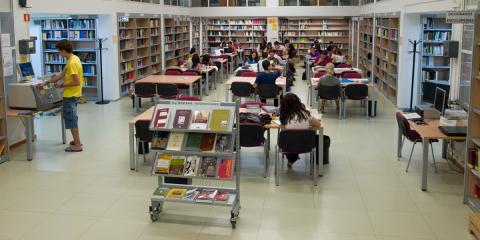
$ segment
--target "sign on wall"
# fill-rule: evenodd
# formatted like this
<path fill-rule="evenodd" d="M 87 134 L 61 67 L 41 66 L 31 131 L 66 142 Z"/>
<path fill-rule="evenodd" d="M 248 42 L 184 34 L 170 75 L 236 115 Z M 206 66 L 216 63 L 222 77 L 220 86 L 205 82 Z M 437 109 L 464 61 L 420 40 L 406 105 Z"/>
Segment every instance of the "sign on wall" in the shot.
<path fill-rule="evenodd" d="M 475 20 L 475 13 L 472 11 L 449 11 L 447 12 L 446 21 L 447 23 L 458 24 L 473 24 Z"/>

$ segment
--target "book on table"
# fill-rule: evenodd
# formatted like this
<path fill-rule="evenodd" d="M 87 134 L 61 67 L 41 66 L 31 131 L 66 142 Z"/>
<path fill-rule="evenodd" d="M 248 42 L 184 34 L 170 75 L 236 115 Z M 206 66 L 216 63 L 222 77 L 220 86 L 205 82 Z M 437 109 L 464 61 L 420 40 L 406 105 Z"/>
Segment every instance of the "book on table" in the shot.
<path fill-rule="evenodd" d="M 169 134 L 169 132 L 160 131 L 156 131 L 152 140 L 152 149 L 165 150 L 167 146 Z"/>
<path fill-rule="evenodd" d="M 218 172 L 218 177 L 221 179 L 231 179 L 233 176 L 233 160 L 231 159 L 222 159 L 219 161 Z"/>
<path fill-rule="evenodd" d="M 197 156 L 188 156 L 186 159 L 184 169 L 184 176 L 197 176 L 198 170 L 200 163 L 200 158 Z"/>
<path fill-rule="evenodd" d="M 211 189 L 202 189 L 195 200 L 196 202 L 213 203 L 213 199 L 214 200 L 216 195 L 218 191 L 219 190 Z"/>
<path fill-rule="evenodd" d="M 181 151 L 182 149 L 185 133 L 177 132 L 172 132 L 169 137 L 167 147 L 166 149 L 168 150 L 175 151 Z"/>
<path fill-rule="evenodd" d="M 172 158 L 170 162 L 169 173 L 171 175 L 183 175 L 185 163 L 185 157 L 183 156 L 172 156 Z"/>
<path fill-rule="evenodd" d="M 211 133 L 207 133 L 202 135 L 202 139 L 200 147 L 200 150 L 204 152 L 211 152 L 214 150 L 215 144 L 216 134 Z"/>
<path fill-rule="evenodd" d="M 161 108 L 163 109 L 158 109 L 156 113 L 155 114 L 153 125 L 154 128 L 166 128 L 168 123 L 169 115 L 169 109 L 167 108 Z"/>
<path fill-rule="evenodd" d="M 213 131 L 226 131 L 229 129 L 230 121 L 230 110 L 226 109 L 214 109 L 212 112 L 211 116 L 210 125 L 210 130 Z"/>
<path fill-rule="evenodd" d="M 193 112 L 192 121 L 190 125 L 190 129 L 199 130 L 206 130 L 208 126 L 208 122 L 210 113 L 209 111 L 198 110 Z"/>
<path fill-rule="evenodd" d="M 200 192 L 197 188 L 193 188 L 195 189 L 191 189 L 187 191 L 183 197 L 183 201 L 184 200 L 192 201 L 192 202 L 196 199 Z"/>
<path fill-rule="evenodd" d="M 218 191 L 214 199 L 217 202 L 227 202 L 229 200 L 230 196 L 231 195 L 227 192 L 222 192 Z"/>
<path fill-rule="evenodd" d="M 155 173 L 162 174 L 168 174 L 169 172 L 170 162 L 172 158 L 172 155 L 170 154 L 161 154 L 156 161 L 155 166 Z"/>
<path fill-rule="evenodd" d="M 188 133 L 188 134 L 185 146 L 185 151 L 192 151 L 196 152 L 200 151 L 200 149 L 202 141 L 203 134 L 199 133 Z"/>
<path fill-rule="evenodd" d="M 187 189 L 179 188 L 171 188 L 167 195 L 167 198 L 174 199 L 182 199 L 187 191 Z"/>
<path fill-rule="evenodd" d="M 191 110 L 188 110 L 180 109 L 176 111 L 173 123 L 173 128 L 178 129 L 188 129 L 190 122 L 191 114 Z"/>
<path fill-rule="evenodd" d="M 217 171 L 217 158 L 215 157 L 203 157 L 200 164 L 199 175 L 199 176 L 203 177 L 207 177 L 212 178 L 216 177 Z"/>
<path fill-rule="evenodd" d="M 170 190 L 169 188 L 165 188 L 157 187 L 157 189 L 155 190 L 153 194 L 155 197 L 162 198 L 166 198 L 168 194 L 168 193 Z"/>
<path fill-rule="evenodd" d="M 226 134 L 217 134 L 215 144 L 215 152 L 228 152 L 232 150 L 232 135 Z"/>

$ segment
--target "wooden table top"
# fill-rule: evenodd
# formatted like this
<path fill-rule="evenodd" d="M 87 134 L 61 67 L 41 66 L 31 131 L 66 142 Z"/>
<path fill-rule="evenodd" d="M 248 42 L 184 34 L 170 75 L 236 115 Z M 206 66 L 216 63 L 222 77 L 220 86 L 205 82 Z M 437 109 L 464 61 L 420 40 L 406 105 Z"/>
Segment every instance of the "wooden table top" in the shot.
<path fill-rule="evenodd" d="M 135 117 L 129 121 L 129 125 L 134 125 L 137 121 L 142 120 L 151 120 L 155 109 L 154 105 L 147 110 L 139 115 Z"/>
<path fill-rule="evenodd" d="M 200 80 L 202 76 L 183 76 L 163 75 L 150 75 L 135 82 L 138 83 L 159 83 L 180 84 L 185 84 L 189 85 L 194 83 Z"/>
<path fill-rule="evenodd" d="M 418 125 L 413 122 L 413 121 L 409 120 L 410 126 L 413 130 L 417 131 L 422 138 L 435 139 L 445 139 L 458 140 L 462 140 L 466 139 L 466 136 L 448 136 L 441 132 L 439 128 L 439 119 L 425 119 L 426 125 Z"/>
<path fill-rule="evenodd" d="M 322 120 L 322 114 L 317 111 L 319 110 L 308 108 L 306 109 L 310 111 L 312 116 L 320 120 L 321 126 L 321 128 L 324 128 L 324 124 Z M 267 129 L 280 129 L 282 126 L 280 124 L 274 123 L 274 118 L 276 117 L 271 116 L 272 118 L 272 122 L 270 124 L 266 124 L 264 127 Z M 246 108 L 241 108 L 240 107 L 239 112 L 248 112 Z M 260 108 L 260 112 L 257 114 L 269 114 L 264 111 L 264 110 Z"/>
<path fill-rule="evenodd" d="M 363 71 L 361 69 L 357 68 L 334 68 L 335 74 L 341 74 L 345 72 L 354 71 L 359 73 L 363 75 Z M 312 72 L 315 73 L 326 69 L 325 67 L 321 67 L 315 66 L 317 67 L 312 67 Z"/>
<path fill-rule="evenodd" d="M 7 117 L 25 118 L 29 118 L 36 114 L 37 113 L 36 111 L 28 110 L 24 110 L 14 109 L 8 108 L 6 111 Z M 22 112 L 27 112 L 25 111 L 31 111 L 31 114 L 26 115 L 18 114 Z"/>
<path fill-rule="evenodd" d="M 252 84 L 253 85 L 255 83 L 256 77 L 247 77 L 231 76 L 233 77 L 229 78 L 225 85 L 230 85 L 234 82 L 247 82 Z M 286 84 L 286 78 L 281 76 L 276 79 L 276 85 L 281 86 L 285 86 Z"/>
<path fill-rule="evenodd" d="M 199 72 L 204 73 L 212 71 L 216 69 L 216 67 L 214 66 L 208 66 L 201 68 L 199 71 Z M 182 71 L 186 71 L 190 69 L 186 67 L 171 66 L 173 67 L 167 67 L 166 70 L 171 69 L 178 69 Z"/>
<path fill-rule="evenodd" d="M 377 85 L 368 81 L 370 80 L 365 78 L 361 78 L 363 79 L 348 79 L 354 81 L 352 82 L 346 83 L 342 83 L 340 84 L 344 87 L 347 86 L 351 84 L 356 84 L 361 83 L 365 84 L 369 87 L 374 87 Z M 315 86 L 316 89 L 319 81 L 319 78 L 312 78 L 310 83 L 311 85 L 309 86 Z"/>

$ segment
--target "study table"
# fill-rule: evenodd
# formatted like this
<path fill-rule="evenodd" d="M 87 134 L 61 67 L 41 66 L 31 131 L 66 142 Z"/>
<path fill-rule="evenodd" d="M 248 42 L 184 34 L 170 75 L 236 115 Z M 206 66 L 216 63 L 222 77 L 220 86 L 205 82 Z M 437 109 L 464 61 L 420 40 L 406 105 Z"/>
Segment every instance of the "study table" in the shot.
<path fill-rule="evenodd" d="M 130 162 L 130 169 L 133 170 L 138 171 L 138 167 L 136 163 L 135 139 L 136 139 L 135 134 L 135 125 L 137 121 L 150 121 L 152 118 L 155 107 L 153 106 L 141 114 L 135 117 L 128 122 L 129 128 L 129 142 Z"/>
<path fill-rule="evenodd" d="M 454 140 L 461 141 L 466 139 L 466 136 L 448 136 L 441 132 L 439 128 L 439 119 L 424 119 L 425 125 L 419 125 L 410 120 L 408 121 L 410 128 L 418 132 L 418 133 L 422 139 L 423 152 L 422 157 L 422 161 L 423 165 L 422 169 L 421 190 L 423 191 L 427 191 L 428 163 L 428 159 L 429 141 L 434 139 L 441 140 Z M 403 136 L 402 131 L 398 129 L 397 155 L 398 158 L 401 158 L 402 138 Z"/>
<path fill-rule="evenodd" d="M 206 91 L 205 93 L 208 97 L 209 93 L 210 85 L 210 81 L 209 76 L 211 72 L 213 72 L 215 76 L 214 75 L 213 84 L 215 90 L 216 88 L 216 81 L 217 75 L 216 73 L 217 67 L 213 66 L 204 66 L 197 72 L 203 75 L 204 73 L 206 76 L 205 82 L 206 84 Z M 167 69 L 165 70 L 172 69 L 178 69 L 182 71 L 183 72 L 188 71 L 189 69 L 185 67 L 167 67 Z"/>
<path fill-rule="evenodd" d="M 222 83 L 225 78 L 226 74 L 225 73 L 225 69 L 224 65 L 229 63 L 227 59 L 219 58 L 215 58 L 211 60 L 213 61 L 211 62 L 216 62 L 220 63 L 220 71 L 221 77 L 221 81 Z"/>
<path fill-rule="evenodd" d="M 231 101 L 230 90 L 232 83 L 237 82 L 246 82 L 251 84 L 252 85 L 255 83 L 256 77 L 242 77 L 232 76 L 225 84 L 225 101 Z M 286 92 L 286 78 L 284 77 L 278 77 L 276 80 L 276 85 L 282 88 L 284 95 Z"/>
<path fill-rule="evenodd" d="M 235 53 L 225 53 L 220 55 L 210 54 L 209 57 L 214 61 L 216 61 L 212 59 L 219 59 L 228 60 L 227 61 L 229 64 L 229 72 L 231 72 L 233 71 L 233 67 L 234 57 L 235 59 L 238 55 Z M 222 57 L 225 56 L 227 56 L 231 59 L 226 59 Z"/>

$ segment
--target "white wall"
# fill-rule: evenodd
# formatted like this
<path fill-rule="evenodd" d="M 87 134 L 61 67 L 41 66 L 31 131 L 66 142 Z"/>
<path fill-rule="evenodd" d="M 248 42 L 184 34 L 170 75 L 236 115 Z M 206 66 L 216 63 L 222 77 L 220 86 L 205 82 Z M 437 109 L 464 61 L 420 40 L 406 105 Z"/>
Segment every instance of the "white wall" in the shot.
<path fill-rule="evenodd" d="M 103 42 L 102 58 L 103 90 L 104 95 L 104 99 L 110 100 L 119 99 L 119 91 L 120 87 L 119 76 L 118 51 L 119 53 L 118 38 L 117 34 L 118 32 L 117 20 L 116 15 L 99 15 L 98 24 L 98 37 L 103 39 L 107 39 Z"/>

